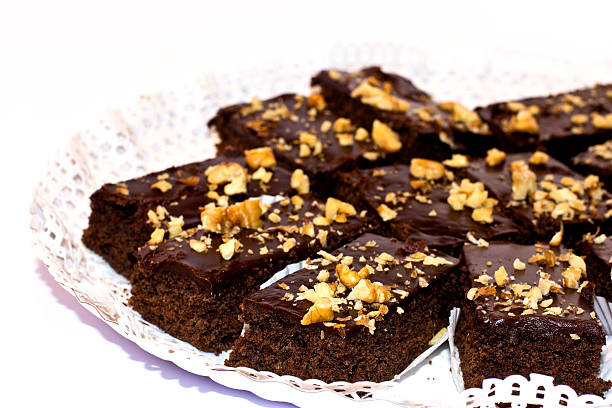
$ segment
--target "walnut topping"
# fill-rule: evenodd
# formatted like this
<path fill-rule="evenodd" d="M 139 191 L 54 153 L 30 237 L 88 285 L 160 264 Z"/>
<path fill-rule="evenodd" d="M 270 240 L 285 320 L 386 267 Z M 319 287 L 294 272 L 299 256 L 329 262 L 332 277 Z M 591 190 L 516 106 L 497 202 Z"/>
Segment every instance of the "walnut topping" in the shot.
<path fill-rule="evenodd" d="M 571 116 L 571 123 L 575 125 L 583 125 L 587 123 L 588 121 L 588 116 L 584 114 L 575 114 Z"/>
<path fill-rule="evenodd" d="M 254 229 L 261 228 L 263 224 L 260 218 L 263 213 L 259 200 L 248 200 L 231 206 L 225 207 L 219 207 L 207 208 L 201 212 L 201 218 L 203 229 L 207 231 L 215 232 L 224 234 L 234 232 L 235 228 L 245 228 Z"/>
<path fill-rule="evenodd" d="M 412 158 L 410 164 L 410 172 L 412 176 L 416 178 L 420 178 L 428 180 L 437 180 L 445 176 L 445 170 L 443 165 L 439 162 L 426 159 Z"/>
<path fill-rule="evenodd" d="M 463 179 L 460 185 L 453 183 L 451 187 L 447 201 L 453 210 L 458 211 L 464 210 L 465 206 L 473 208 L 472 219 L 477 222 L 484 223 L 493 223 L 493 207 L 499 203 L 495 199 L 488 197 L 488 192 L 484 187 L 482 182 L 473 183 L 467 179 Z"/>
<path fill-rule="evenodd" d="M 302 169 L 297 169 L 292 173 L 291 180 L 291 187 L 296 190 L 300 194 L 305 194 L 309 193 L 310 189 L 309 179 Z"/>
<path fill-rule="evenodd" d="M 360 300 L 369 303 L 383 303 L 389 300 L 391 296 L 390 289 L 377 282 L 373 283 L 366 279 L 361 279 L 352 289 L 347 298 L 347 300 Z"/>
<path fill-rule="evenodd" d="M 184 184 L 192 187 L 198 184 L 200 180 L 200 177 L 196 176 L 188 176 L 190 177 L 180 178 L 176 180 L 176 181 L 182 184 Z"/>
<path fill-rule="evenodd" d="M 444 102 L 439 104 L 439 107 L 443 110 L 448 112 L 452 112 L 452 117 L 454 122 L 459 123 L 465 124 L 468 129 L 473 130 L 478 130 L 483 124 L 482 120 L 479 115 L 475 112 L 460 104 L 455 102 Z"/>
<path fill-rule="evenodd" d="M 334 313 L 332 309 L 333 304 L 330 298 L 323 297 L 316 300 L 306 313 L 301 320 L 301 325 L 308 325 L 319 322 L 323 322 L 332 321 L 334 317 Z"/>
<path fill-rule="evenodd" d="M 208 246 L 205 242 L 198 240 L 193 239 L 189 241 L 189 245 L 191 249 L 198 253 L 207 252 L 208 250 Z"/>
<path fill-rule="evenodd" d="M 349 133 L 339 133 L 335 135 L 338 140 L 339 144 L 339 145 L 344 147 L 348 146 L 352 146 L 354 143 L 353 139 L 353 135 Z"/>
<path fill-rule="evenodd" d="M 423 260 L 423 265 L 426 266 L 432 266 L 449 265 L 453 263 L 442 257 L 439 257 L 427 255 Z"/>
<path fill-rule="evenodd" d="M 230 260 L 242 245 L 237 239 L 232 238 L 227 241 L 219 246 L 219 251 L 221 255 L 224 260 Z"/>
<path fill-rule="evenodd" d="M 605 234 L 601 234 L 597 236 L 593 239 L 593 242 L 596 244 L 603 244 L 607 238 Z"/>
<path fill-rule="evenodd" d="M 159 244 L 163 241 L 165 233 L 165 231 L 161 228 L 155 228 L 155 229 L 151 234 L 150 239 L 147 243 L 147 245 L 154 245 Z"/>
<path fill-rule="evenodd" d="M 508 275 L 504 266 L 500 266 L 494 273 L 494 278 L 496 282 L 497 285 L 501 287 L 506 285 L 509 282 Z"/>
<path fill-rule="evenodd" d="M 517 102 L 508 102 L 507 101 L 506 106 L 511 112 L 518 112 L 527 108 L 525 106 L 523 103 Z"/>
<path fill-rule="evenodd" d="M 328 271 L 324 269 L 319 272 L 316 279 L 320 282 L 327 282 L 327 281 L 329 278 L 329 271 Z"/>
<path fill-rule="evenodd" d="M 248 174 L 245 168 L 239 164 L 234 162 L 227 163 L 223 161 L 223 163 L 207 168 L 205 172 L 209 184 L 215 185 L 227 183 L 224 188 L 224 193 L 228 195 L 232 195 L 246 193 L 247 177 Z"/>
<path fill-rule="evenodd" d="M 593 125 L 595 128 L 604 129 L 612 129 L 612 113 L 609 113 L 605 115 L 602 115 L 598 113 L 592 113 L 591 116 Z"/>
<path fill-rule="evenodd" d="M 561 230 L 554 234 L 549 243 L 551 247 L 555 247 L 560 245 L 562 241 L 563 237 L 563 229 L 561 229 Z"/>
<path fill-rule="evenodd" d="M 393 131 L 390 127 L 382 122 L 376 120 L 373 122 L 372 133 L 372 138 L 376 146 L 382 150 L 386 152 L 393 153 L 397 152 L 402 148 L 402 143 L 399 138 L 399 135 Z"/>
<path fill-rule="evenodd" d="M 537 121 L 529 109 L 523 109 L 511 117 L 509 122 L 505 121 L 503 125 L 506 131 L 511 132 L 520 132 L 524 133 L 537 134 L 539 133 L 539 129 Z"/>
<path fill-rule="evenodd" d="M 292 249 L 296 246 L 297 242 L 295 238 L 287 238 L 284 243 L 283 241 L 282 248 L 285 253 L 286 253 Z"/>
<path fill-rule="evenodd" d="M 579 285 L 578 282 L 581 276 L 581 272 L 578 268 L 569 267 L 564 271 L 562 272 L 563 280 L 563 285 L 568 288 L 574 289 L 578 289 Z"/>
<path fill-rule="evenodd" d="M 540 151 L 535 151 L 529 160 L 529 163 L 535 165 L 545 165 L 548 161 L 549 156 L 544 152 Z"/>
<path fill-rule="evenodd" d="M 397 212 L 394 210 L 390 208 L 385 204 L 382 204 L 377 207 L 377 211 L 384 222 L 388 221 L 393 219 L 397 217 Z"/>
<path fill-rule="evenodd" d="M 251 102 L 250 106 L 241 108 L 240 112 L 242 116 L 246 116 L 253 113 L 263 110 L 263 104 L 261 100 L 256 97 L 253 97 L 251 101 Z"/>
<path fill-rule="evenodd" d="M 164 193 L 170 190 L 174 186 L 167 181 L 163 179 L 162 180 L 158 180 L 158 181 L 151 185 L 151 189 L 157 189 L 163 193 Z"/>
<path fill-rule="evenodd" d="M 367 278 L 370 274 L 374 272 L 372 267 L 364 267 L 358 272 L 351 270 L 347 265 L 341 264 L 336 264 L 336 273 L 341 283 L 348 288 L 351 289 L 357 285 L 361 279 Z"/>
<path fill-rule="evenodd" d="M 356 215 L 356 211 L 353 205 L 350 204 L 331 197 L 329 197 L 326 202 L 325 207 L 325 218 L 334 221 L 341 223 L 347 222 L 347 217 L 354 216 Z"/>
<path fill-rule="evenodd" d="M 319 93 L 314 93 L 307 97 L 307 106 L 310 108 L 314 108 L 320 111 L 324 110 L 326 107 L 326 102 L 323 96 Z"/>
<path fill-rule="evenodd" d="M 572 333 L 569 335 L 571 339 L 576 340 L 580 340 L 580 337 L 576 334 Z"/>
<path fill-rule="evenodd" d="M 496 294 L 496 290 L 494 287 L 490 286 L 483 286 L 485 287 L 475 288 L 471 288 L 468 292 L 466 296 L 468 300 L 474 300 L 478 298 L 479 296 L 490 295 L 494 295 Z"/>
<path fill-rule="evenodd" d="M 513 268 L 520 271 L 525 270 L 526 266 L 527 265 L 518 258 L 515 258 L 514 262 L 513 263 Z"/>
<path fill-rule="evenodd" d="M 522 160 L 511 162 L 510 168 L 513 182 L 512 187 L 512 198 L 519 201 L 524 200 L 531 194 L 535 192 L 537 188 L 535 173 L 531 171 L 528 165 Z"/>
<path fill-rule="evenodd" d="M 505 161 L 506 155 L 506 153 L 497 149 L 498 148 L 493 148 L 487 151 L 487 156 L 485 160 L 487 165 L 493 167 L 494 167 L 501 164 Z"/>
<path fill-rule="evenodd" d="M 266 171 L 264 167 L 259 167 L 252 175 L 252 179 L 260 181 L 265 184 L 269 183 L 274 173 Z"/>
<path fill-rule="evenodd" d="M 170 220 L 168 223 L 168 230 L 170 238 L 173 238 L 179 235 L 183 232 L 182 228 L 184 224 L 183 216 L 177 217 L 170 216 Z"/>
<path fill-rule="evenodd" d="M 446 166 L 454 168 L 464 168 L 469 166 L 469 161 L 467 157 L 467 156 L 460 154 L 453 154 L 451 159 L 444 160 L 442 163 Z"/>
<path fill-rule="evenodd" d="M 583 258 L 574 254 L 571 254 L 569 258 L 569 265 L 574 268 L 575 268 L 580 271 L 582 275 L 586 277 L 586 264 Z"/>
<path fill-rule="evenodd" d="M 270 147 L 263 147 L 247 150 L 244 151 L 247 164 L 250 168 L 255 169 L 260 167 L 264 167 L 268 168 L 276 166 L 276 162 L 274 154 Z"/>
<path fill-rule="evenodd" d="M 492 217 L 493 208 L 487 208 L 483 207 L 481 208 L 477 208 L 473 210 L 472 215 L 472 219 L 477 222 L 482 223 L 490 224 L 494 222 L 493 215 Z"/>
<path fill-rule="evenodd" d="M 367 79 L 365 80 L 351 92 L 351 97 L 355 98 L 360 97 L 361 102 L 375 107 L 382 110 L 394 112 L 407 112 L 410 108 L 410 104 L 406 101 L 392 95 L 384 90 L 370 84 Z"/>
<path fill-rule="evenodd" d="M 589 147 L 589 151 L 590 151 L 594 152 L 595 156 L 605 160 L 612 160 L 612 139 L 602 144 L 596 145 Z"/>
<path fill-rule="evenodd" d="M 337 119 L 336 119 L 333 124 L 333 131 L 336 133 L 342 133 L 351 132 L 354 130 L 354 126 L 351 123 L 350 119 L 341 117 Z"/>
<path fill-rule="evenodd" d="M 369 135 L 369 132 L 365 129 L 361 127 L 359 128 L 358 128 L 355 134 L 355 140 L 358 142 L 362 142 L 366 141 Z"/>
<path fill-rule="evenodd" d="M 446 333 L 448 328 L 444 327 L 437 332 L 428 343 L 428 345 L 432 346 L 442 339 Z"/>

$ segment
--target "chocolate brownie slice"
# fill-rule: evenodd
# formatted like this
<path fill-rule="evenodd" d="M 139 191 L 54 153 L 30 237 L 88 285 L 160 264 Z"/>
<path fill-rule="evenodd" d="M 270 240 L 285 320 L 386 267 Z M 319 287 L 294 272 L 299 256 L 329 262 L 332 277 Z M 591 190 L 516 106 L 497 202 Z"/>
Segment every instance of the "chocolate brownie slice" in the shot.
<path fill-rule="evenodd" d="M 370 169 L 357 170 L 341 176 L 337 189 L 337 194 L 354 203 L 358 208 L 377 213 L 381 221 L 383 234 L 392 236 L 402 240 L 423 241 L 428 245 L 454 255 L 458 254 L 462 245 L 470 232 L 486 240 L 512 240 L 520 243 L 530 238 L 526 230 L 521 228 L 504 214 L 505 210 L 488 192 L 482 183 L 474 183 L 467 179 L 456 180 L 453 172 L 445 168 L 442 163 L 424 159 L 413 159 L 410 166 L 400 164 Z M 445 161 L 449 165 L 457 166 L 456 160 L 458 156 L 453 160 Z"/>
<path fill-rule="evenodd" d="M 486 159 L 477 159 L 472 161 L 469 166 L 463 169 L 469 178 L 483 183 L 508 211 L 514 220 L 526 229 L 531 228 L 537 240 L 548 240 L 563 228 L 563 242 L 573 246 L 587 233 L 594 233 L 598 227 L 609 227 L 612 222 L 612 196 L 603 187 L 597 176 L 591 175 L 585 178 L 544 152 L 507 154 L 494 148 L 489 153 Z"/>
<path fill-rule="evenodd" d="M 202 224 L 190 230 L 183 231 L 177 236 L 157 244 L 153 243 L 141 249 L 138 254 L 138 261 L 132 280 L 132 297 L 129 302 L 144 318 L 174 336 L 190 343 L 202 350 L 218 353 L 229 348 L 241 332 L 242 324 L 238 321 L 239 307 L 244 296 L 252 292 L 279 270 L 290 264 L 304 259 L 322 249 L 333 249 L 353 239 L 371 228 L 369 216 L 357 213 L 352 205 L 330 198 L 324 203 L 309 196 L 292 196 L 267 208 L 257 200 L 246 201 L 223 208 L 211 207 L 202 211 Z"/>
<path fill-rule="evenodd" d="M 291 174 L 282 168 L 277 168 L 272 151 L 261 149 L 247 152 L 246 158 L 229 148 L 223 156 L 203 161 L 170 168 L 141 177 L 118 183 L 106 183 L 91 196 L 91 212 L 88 228 L 84 231 L 82 239 L 86 246 L 104 258 L 116 271 L 129 278 L 132 272 L 135 259 L 134 252 L 148 241 L 150 235 L 157 226 L 164 229 L 167 236 L 173 236 L 170 230 L 179 226 L 186 229 L 196 226 L 200 221 L 200 213 L 205 206 L 211 203 L 222 206 L 241 201 L 248 197 L 256 197 L 264 194 L 279 195 L 291 192 Z"/>
<path fill-rule="evenodd" d="M 580 394 L 588 393 L 602 395 L 612 384 L 598 377 L 602 348 L 605 344 L 605 335 L 593 309 L 593 286 L 588 280 L 589 273 L 583 259 L 562 248 L 549 248 L 543 245 L 528 246 L 509 244 L 492 244 L 487 248 L 465 245 L 463 252 L 465 267 L 470 275 L 473 287 L 466 293 L 467 300 L 462 309 L 455 341 L 459 350 L 465 388 L 479 387 L 485 378 L 504 378 L 515 373 L 527 377 L 533 372 L 553 376 L 555 383 L 568 385 Z"/>
<path fill-rule="evenodd" d="M 572 159 L 572 163 L 577 170 L 584 174 L 594 174 L 598 175 L 609 191 L 612 189 L 612 139 L 604 143 L 588 147 L 588 150 L 578 154 Z"/>
<path fill-rule="evenodd" d="M 263 101 L 254 98 L 250 104 L 238 104 L 221 109 L 209 123 L 219 132 L 220 142 L 218 147 L 232 146 L 241 149 L 267 146 L 274 149 L 275 155 L 282 166 L 292 170 L 300 168 L 310 179 L 314 190 L 323 196 L 330 191 L 330 183 L 340 171 L 349 170 L 358 166 L 372 166 L 372 163 L 388 159 L 392 156 L 397 156 L 402 147 L 398 135 L 382 122 L 377 121 L 365 127 L 359 127 L 348 118 L 332 113 L 327 107 L 327 101 L 319 94 L 313 94 L 308 97 L 294 94 L 285 94 Z"/>
<path fill-rule="evenodd" d="M 245 298 L 242 308 L 242 319 L 246 325 L 245 333 L 237 341 L 226 364 L 232 366 L 244 366 L 307 379 L 314 378 L 327 382 L 340 381 L 383 381 L 391 379 L 409 365 L 411 361 L 435 342 L 434 336 L 448 325 L 449 310 L 458 301 L 466 287 L 456 259 L 446 255 L 409 247 L 399 241 L 372 234 L 367 234 L 331 253 L 319 251 L 320 258 L 311 260 L 306 267 Z"/>
<path fill-rule="evenodd" d="M 418 88 L 409 80 L 398 75 L 385 72 L 378 67 L 369 67 L 355 72 L 347 72 L 335 70 L 324 70 L 313 77 L 310 84 L 320 89 L 331 109 L 341 115 L 349 117 L 362 126 L 368 127 L 377 119 L 386 123 L 399 133 L 405 146 L 402 157 L 409 159 L 416 156 L 438 159 L 446 158 L 451 151 L 468 150 L 473 154 L 484 153 L 495 141 L 486 125 L 477 114 L 459 103 L 451 102 L 436 102 L 430 95 Z"/>
<path fill-rule="evenodd" d="M 610 138 L 612 133 L 612 83 L 544 97 L 533 97 L 516 101 L 496 103 L 476 110 L 498 138 L 503 149 L 507 151 L 528 151 L 540 147 L 553 156 L 568 163 L 572 156 L 579 152 L 585 151 L 589 146 L 604 142 Z"/>
<path fill-rule="evenodd" d="M 589 267 L 589 280 L 593 282 L 595 286 L 595 291 L 597 295 L 602 296 L 612 303 L 612 236 L 606 236 L 604 233 L 584 241 L 581 246 L 580 253 L 585 256 Z"/>

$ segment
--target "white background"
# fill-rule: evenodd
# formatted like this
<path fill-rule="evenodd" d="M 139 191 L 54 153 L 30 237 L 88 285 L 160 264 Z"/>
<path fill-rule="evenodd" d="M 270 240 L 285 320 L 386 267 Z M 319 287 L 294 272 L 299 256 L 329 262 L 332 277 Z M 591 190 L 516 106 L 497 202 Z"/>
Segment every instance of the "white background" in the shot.
<path fill-rule="evenodd" d="M 0 299 L 2 322 L 0 384 L 0 406 L 35 404 L 53 406 L 125 406 L 160 406 L 169 404 L 187 406 L 287 406 L 266 401 L 246 392 L 234 391 L 185 372 L 136 348 L 79 306 L 78 302 L 52 281 L 45 267 L 34 258 L 30 242 L 28 209 L 33 188 L 49 158 L 75 132 L 98 118 L 107 107 L 127 106 L 140 94 L 162 90 L 185 84 L 207 72 L 241 65 L 287 63 L 340 42 L 397 43 L 460 56 L 459 64 L 496 49 L 597 64 L 612 61 L 612 3 L 608 2 L 463 1 L 441 2 L 278 1 L 214 2 L 101 1 L 96 3 L 80 1 L 0 1 L 0 135 L 2 159 L 3 271 Z"/>

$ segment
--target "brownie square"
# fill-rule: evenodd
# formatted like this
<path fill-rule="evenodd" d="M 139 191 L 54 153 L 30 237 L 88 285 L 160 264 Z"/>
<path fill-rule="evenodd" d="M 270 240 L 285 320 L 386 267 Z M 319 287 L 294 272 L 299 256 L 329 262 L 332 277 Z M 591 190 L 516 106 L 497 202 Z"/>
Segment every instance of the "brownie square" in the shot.
<path fill-rule="evenodd" d="M 462 308 L 455 341 L 459 351 L 465 388 L 480 387 L 485 378 L 504 378 L 515 373 L 527 377 L 533 372 L 554 377 L 554 383 L 568 385 L 580 394 L 588 393 L 602 395 L 612 384 L 598 377 L 602 348 L 605 344 L 605 335 L 593 309 L 593 286 L 587 279 L 589 272 L 583 259 L 562 248 L 550 248 L 544 245 L 530 246 L 508 244 L 491 244 L 488 248 L 466 245 L 463 250 L 465 266 L 473 285 L 468 291 L 466 303 Z"/>
<path fill-rule="evenodd" d="M 243 366 L 306 379 L 315 378 L 326 382 L 343 381 L 383 381 L 391 379 L 409 365 L 412 360 L 429 347 L 435 335 L 447 326 L 450 308 L 458 301 L 466 287 L 458 266 L 458 260 L 446 255 L 410 247 L 400 241 L 371 234 L 366 234 L 333 252 L 319 252 L 320 258 L 313 259 L 302 269 L 245 298 L 241 317 L 246 326 L 245 332 L 237 341 L 226 364 L 232 366 Z"/>
<path fill-rule="evenodd" d="M 256 197 L 264 194 L 281 195 L 291 192 L 291 174 L 282 168 L 277 168 L 271 151 L 250 151 L 248 160 L 236 151 L 227 149 L 224 155 L 204 161 L 171 168 L 122 182 L 105 184 L 91 196 L 91 213 L 88 227 L 83 234 L 83 241 L 86 246 L 104 258 L 116 271 L 129 278 L 136 259 L 134 253 L 141 246 L 145 244 L 156 227 L 168 230 L 171 223 L 186 229 L 196 226 L 200 221 L 200 213 L 207 204 L 226 205 L 241 201 L 248 197 Z"/>
<path fill-rule="evenodd" d="M 505 215 L 505 208 L 490 197 L 482 184 L 475 184 L 466 179 L 462 180 L 456 179 L 453 172 L 445 168 L 442 163 L 423 159 L 413 159 L 410 166 L 401 164 L 370 169 L 357 170 L 342 176 L 337 188 L 337 195 L 354 203 L 357 207 L 379 215 L 383 234 L 395 237 L 402 240 L 423 241 L 425 244 L 456 256 L 470 232 L 486 240 L 512 240 L 523 243 L 530 235 Z"/>
<path fill-rule="evenodd" d="M 581 240 L 584 234 L 597 232 L 597 228 L 608 228 L 612 222 L 612 196 L 603 187 L 597 176 L 583 177 L 557 160 L 542 152 L 507 154 L 496 150 L 490 152 L 487 158 L 474 160 L 464 170 L 468 177 L 483 183 L 507 210 L 516 223 L 532 230 L 537 240 L 549 241 L 563 227 L 563 241 L 569 245 L 574 245 Z"/>
<path fill-rule="evenodd" d="M 464 106 L 454 102 L 437 102 L 428 94 L 414 85 L 410 80 L 395 74 L 384 72 L 378 67 L 370 67 L 354 72 L 347 72 L 335 70 L 325 70 L 312 77 L 311 84 L 324 95 L 331 109 L 341 115 L 350 117 L 362 126 L 369 127 L 374 120 L 380 120 L 386 123 L 399 133 L 405 146 L 402 157 L 408 159 L 417 156 L 442 160 L 449 155 L 451 151 L 469 151 L 473 154 L 484 153 L 495 141 L 486 125 L 478 115 Z"/>
<path fill-rule="evenodd" d="M 219 148 L 230 146 L 243 149 L 265 146 L 273 148 L 276 156 L 282 166 L 292 170 L 300 167 L 309 177 L 314 190 L 323 196 L 330 191 L 330 182 L 334 180 L 338 172 L 349 170 L 358 166 L 369 166 L 380 161 L 390 160 L 391 156 L 397 156 L 403 145 L 397 134 L 382 122 L 370 123 L 365 127 L 359 127 L 348 118 L 335 114 L 327 108 L 328 101 L 319 94 L 313 94 L 308 97 L 294 94 L 285 94 L 263 101 L 254 98 L 250 104 L 238 104 L 221 109 L 208 124 L 217 130 L 220 138 Z"/>
<path fill-rule="evenodd" d="M 503 149 L 507 151 L 528 151 L 540 147 L 553 156 L 568 163 L 572 156 L 587 149 L 591 145 L 602 143 L 611 138 L 612 129 L 612 83 L 548 96 L 528 98 L 516 101 L 495 103 L 476 110 L 498 138 Z"/>
<path fill-rule="evenodd" d="M 589 267 L 589 272 L 588 276 L 590 281 L 594 283 L 596 294 L 605 298 L 612 303 L 612 236 L 606 236 L 604 233 L 584 241 L 581 246 L 580 251 L 581 255 L 586 256 L 586 260 Z"/>
<path fill-rule="evenodd" d="M 573 166 L 579 171 L 584 174 L 594 174 L 598 175 L 609 191 L 612 189 L 612 139 L 604 143 L 591 146 L 585 151 L 575 156 L 572 160 Z"/>
<path fill-rule="evenodd" d="M 290 264 L 304 259 L 322 249 L 333 249 L 355 238 L 371 228 L 369 215 L 355 213 L 353 206 L 332 198 L 323 202 L 308 196 L 294 196 L 272 205 L 269 209 L 262 207 L 259 200 L 250 200 L 223 208 L 209 208 L 202 213 L 202 224 L 191 230 L 184 231 L 177 237 L 143 247 L 138 253 L 138 263 L 132 278 L 132 297 L 129 303 L 148 321 L 177 338 L 187 341 L 203 351 L 219 352 L 229 349 L 242 330 L 242 324 L 238 321 L 239 307 L 244 296 L 252 292 L 279 270 Z"/>

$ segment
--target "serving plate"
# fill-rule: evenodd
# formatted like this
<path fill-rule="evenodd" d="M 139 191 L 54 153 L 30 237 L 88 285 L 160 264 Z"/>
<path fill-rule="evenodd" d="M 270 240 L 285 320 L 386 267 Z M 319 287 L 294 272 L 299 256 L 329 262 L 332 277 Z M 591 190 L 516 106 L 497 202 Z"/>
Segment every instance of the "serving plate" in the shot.
<path fill-rule="evenodd" d="M 85 248 L 81 242 L 82 231 L 87 225 L 89 213 L 89 195 L 105 182 L 127 179 L 177 164 L 202 160 L 214 155 L 215 136 L 207 130 L 205 123 L 222 106 L 250 99 L 254 94 L 262 99 L 284 92 L 309 92 L 309 79 L 317 70 L 329 67 L 354 69 L 375 64 L 413 79 L 416 85 L 431 92 L 440 100 L 451 99 L 473 106 L 498 100 L 565 90 L 591 84 L 612 70 L 608 67 L 585 67 L 523 55 L 494 54 L 468 60 L 458 58 L 456 49 L 435 55 L 420 49 L 406 49 L 390 44 L 339 45 L 299 62 L 271 67 L 229 67 L 221 72 L 209 73 L 182 88 L 143 96 L 131 106 L 120 109 L 111 109 L 89 128 L 75 134 L 51 161 L 34 194 L 31 226 L 39 255 L 57 282 L 76 297 L 81 304 L 122 335 L 157 357 L 171 361 L 187 371 L 210 378 L 226 386 L 250 391 L 268 400 L 285 401 L 305 407 L 333 404 L 340 406 L 490 406 L 497 400 L 556 406 L 561 400 L 570 406 L 610 404 L 599 397 L 577 396 L 569 387 L 552 385 L 552 377 L 533 375 L 529 379 L 513 376 L 503 380 L 487 380 L 481 389 L 459 391 L 450 371 L 451 353 L 446 343 L 398 380 L 384 383 L 326 383 L 313 379 L 307 380 L 244 368 L 227 367 L 222 364 L 228 353 L 218 356 L 200 351 L 188 344 L 172 337 L 144 320 L 126 304 L 130 295 L 130 283 L 110 268 L 101 258 Z M 602 377 L 612 379 L 612 350 L 607 347 L 602 355 Z"/>

